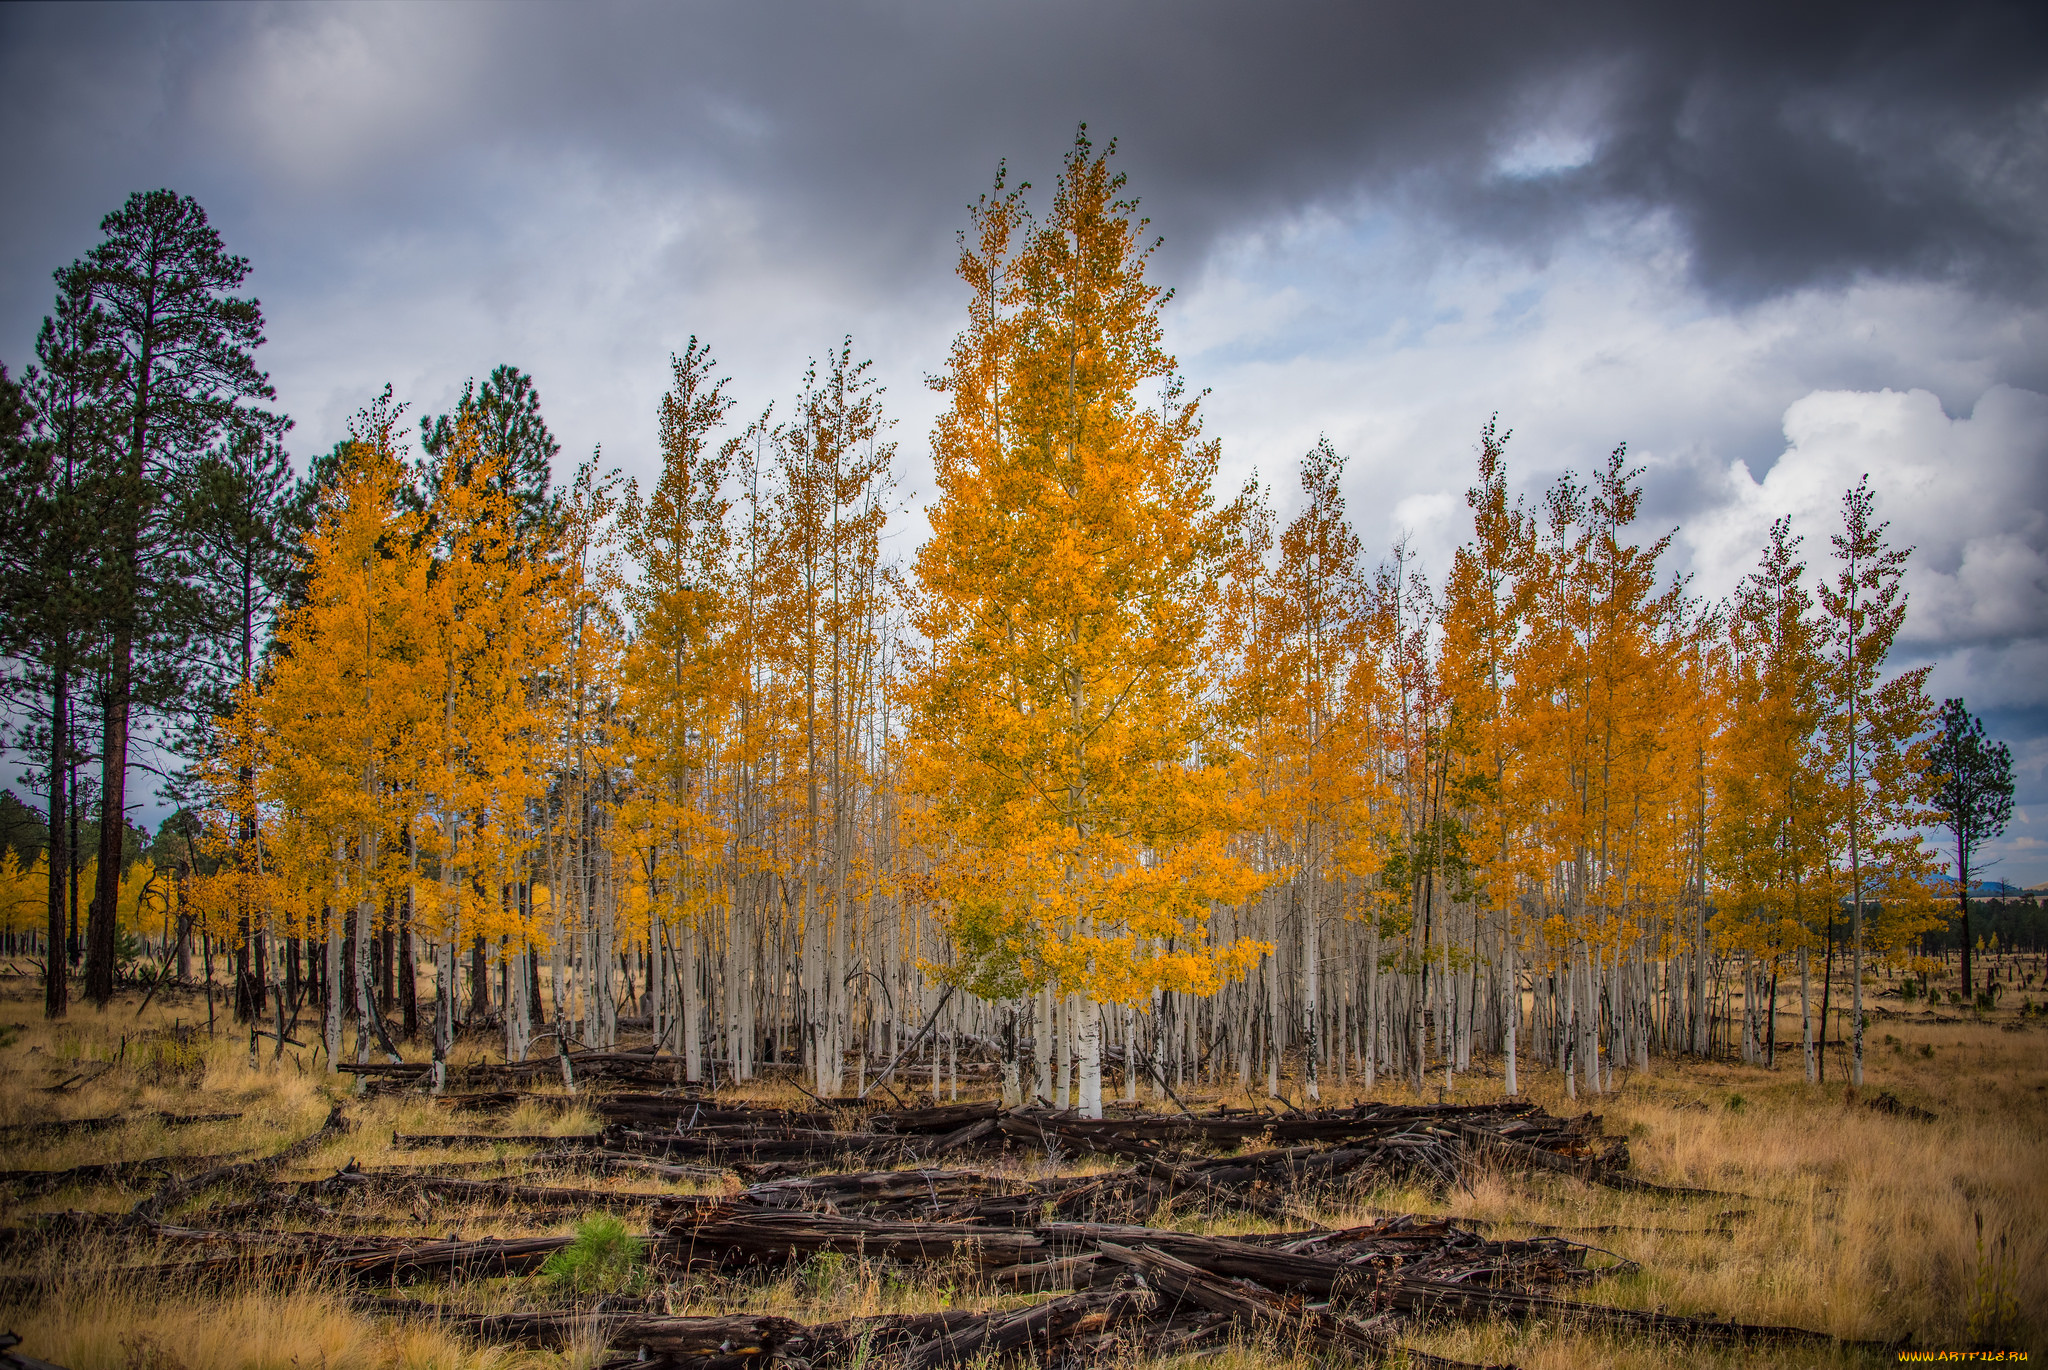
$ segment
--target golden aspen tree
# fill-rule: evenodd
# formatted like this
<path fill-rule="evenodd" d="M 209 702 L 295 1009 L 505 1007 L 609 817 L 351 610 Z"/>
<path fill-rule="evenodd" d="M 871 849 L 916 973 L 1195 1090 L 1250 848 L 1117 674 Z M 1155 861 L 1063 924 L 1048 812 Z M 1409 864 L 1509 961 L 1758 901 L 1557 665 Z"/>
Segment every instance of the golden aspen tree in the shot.
<path fill-rule="evenodd" d="M 1758 566 L 1738 588 L 1728 618 L 1727 649 L 1718 672 L 1726 709 L 1714 766 L 1715 818 L 1710 844 L 1718 907 L 1713 926 L 1724 944 L 1764 959 L 1774 986 L 1763 1051 L 1768 1065 L 1775 1046 L 1775 984 L 1780 960 L 1790 954 L 1799 965 L 1805 1075 L 1816 1079 L 1809 983 L 1809 955 L 1819 943 L 1812 920 L 1832 922 L 1839 891 L 1831 875 L 1838 806 L 1824 756 L 1825 670 L 1820 631 L 1790 521 L 1775 520 Z M 1756 1054 L 1752 1025 L 1746 1022 L 1744 1056 Z"/>
<path fill-rule="evenodd" d="M 1387 853 L 1376 892 L 1379 925 L 1398 939 L 1391 964 L 1402 976 L 1387 987 L 1399 990 L 1405 1002 L 1385 1009 L 1411 1084 L 1420 1092 L 1427 1058 L 1426 1026 L 1432 1003 L 1448 992 L 1445 977 L 1431 973 L 1450 950 L 1441 919 L 1462 894 L 1467 875 L 1463 828 L 1450 803 L 1451 747 L 1449 704 L 1435 642 L 1443 611 L 1435 591 L 1414 565 L 1415 558 L 1404 535 L 1375 573 L 1369 597 L 1368 634 L 1383 677 L 1384 767 L 1397 793 L 1384 827 Z"/>
<path fill-rule="evenodd" d="M 887 426 L 870 362 L 855 362 L 850 337 L 806 375 L 793 420 L 775 431 L 777 477 L 769 612 L 787 635 L 781 647 L 801 711 L 803 819 L 799 848 L 806 1045 L 820 1095 L 839 1092 L 849 1034 L 848 975 L 853 909 L 865 899 L 852 831 L 863 770 L 859 745 L 873 693 L 862 686 L 877 659 L 881 616 L 889 586 L 882 569 L 880 535 L 887 516 L 894 445 L 881 440 Z"/>
<path fill-rule="evenodd" d="M 1205 993 L 1249 963 L 1257 944 L 1212 947 L 1201 935 L 1210 903 L 1242 904 L 1263 881 L 1226 847 L 1225 769 L 1206 753 L 1214 702 L 1196 671 L 1238 510 L 1217 508 L 1209 491 L 1218 458 L 1158 341 L 1162 291 L 1144 280 L 1143 220 L 1083 131 L 1066 161 L 1048 218 L 1010 260 L 994 264 L 963 247 L 963 274 L 1001 272 L 1000 300 L 1015 338 L 968 337 L 954 349 L 956 365 L 993 345 L 1010 352 L 1003 364 L 952 372 L 944 379 L 956 409 L 933 437 L 940 496 L 916 564 L 921 591 L 914 622 L 930 646 L 912 670 L 910 787 L 929 805 L 930 841 L 943 863 L 937 883 L 967 982 L 1005 996 L 1044 986 L 1080 995 L 1081 1112 L 1101 1116 L 1101 1002 L 1136 1003 L 1156 986 Z M 1001 238 L 1002 199 L 978 209 L 976 249 Z M 1140 385 L 1162 385 L 1158 407 L 1141 407 Z M 1002 378 L 1000 397 L 987 396 L 990 375 Z"/>
<path fill-rule="evenodd" d="M 1360 650 L 1364 593 L 1357 536 L 1349 526 L 1339 485 L 1344 463 L 1325 438 L 1305 456 L 1299 470 L 1305 505 L 1278 538 L 1278 560 L 1261 584 L 1262 604 L 1244 652 L 1264 665 L 1264 699 L 1260 708 L 1263 826 L 1279 840 L 1290 868 L 1300 929 L 1300 1035 L 1304 1050 L 1303 1088 L 1311 1099 L 1321 1098 L 1323 930 L 1333 913 L 1342 916 L 1341 875 L 1373 866 L 1365 811 L 1375 783 L 1364 749 L 1370 731 L 1357 706 L 1373 697 L 1357 676 L 1374 671 Z M 1265 870 L 1279 868 L 1269 852 Z"/>
<path fill-rule="evenodd" d="M 1533 832 L 1547 866 L 1548 907 L 1544 931 L 1566 991 L 1558 1025 L 1569 1095 L 1582 1077 L 1595 1091 L 1607 1087 L 1598 1037 L 1600 984 L 1641 932 L 1641 914 L 1663 891 L 1652 879 L 1672 867 L 1646 846 L 1656 833 L 1640 819 L 1664 802 L 1681 774 L 1668 750 L 1666 698 L 1684 639 L 1679 627 L 1682 585 L 1656 591 L 1656 563 L 1672 540 L 1668 534 L 1644 548 L 1625 535 L 1641 504 L 1637 476 L 1618 447 L 1587 489 L 1565 475 L 1547 492 L 1535 557 L 1530 641 L 1525 657 L 1527 720 L 1544 745 L 1530 757 L 1539 804 Z"/>
<path fill-rule="evenodd" d="M 1533 587 L 1528 574 L 1536 527 L 1523 507 L 1508 502 L 1505 451 L 1509 436 L 1490 420 L 1481 434 L 1478 482 L 1465 493 L 1474 521 L 1474 536 L 1457 550 L 1445 582 L 1441 671 L 1454 721 L 1456 791 L 1471 835 L 1466 848 L 1474 869 L 1475 885 L 1499 923 L 1508 1001 L 1503 1044 L 1505 1088 L 1511 1098 L 1519 1092 L 1517 1049 L 1520 1008 L 1517 905 L 1524 891 L 1541 885 L 1543 873 L 1524 837 L 1530 820 L 1524 756 L 1538 742 L 1514 699 Z"/>
<path fill-rule="evenodd" d="M 1875 495 L 1865 477 L 1842 497 L 1843 530 L 1830 538 L 1837 575 L 1820 586 L 1819 597 L 1828 628 L 1828 755 L 1840 785 L 1851 910 L 1852 962 L 1852 1084 L 1863 1084 L 1863 984 L 1866 948 L 1866 891 L 1878 890 L 1886 916 L 1880 943 L 1894 951 L 1937 922 L 1927 891 L 1932 862 L 1916 830 L 1926 823 L 1928 732 L 1935 709 L 1924 687 L 1931 666 L 1910 668 L 1885 678 L 1887 659 L 1908 607 L 1902 580 L 1910 549 L 1891 548 L 1884 536 L 1889 525 L 1875 517 Z"/>
<path fill-rule="evenodd" d="M 557 547 L 546 588 L 557 633 L 554 670 L 541 701 L 539 758 L 553 780 L 543 830 L 551 1023 L 564 1053 L 572 1040 L 608 1046 L 617 1027 L 611 969 L 617 910 L 607 902 L 607 878 L 614 873 L 609 822 L 615 805 L 621 727 L 617 707 L 626 634 L 623 604 L 625 577 L 620 548 L 620 479 L 594 459 L 579 465 L 563 500 Z"/>
<path fill-rule="evenodd" d="M 332 916 L 327 919 L 327 999 L 325 1041 L 330 1070 L 338 1069 L 342 1036 L 341 965 L 345 920 L 354 917 L 357 1061 L 367 1060 L 372 1034 L 383 1038 L 382 1020 L 373 1010 L 366 966 L 372 916 L 397 874 L 390 841 L 394 781 L 417 749 L 411 736 L 430 718 L 431 687 L 423 682 L 427 566 L 416 545 L 420 519 L 400 503 L 404 474 L 392 436 L 398 414 L 387 393 L 352 424 L 345 465 L 305 543 L 306 592 L 303 603 L 283 618 L 277 630 L 277 651 L 259 698 L 260 722 L 272 741 L 267 781 L 275 802 L 306 817 L 322 854 L 331 853 Z"/>
<path fill-rule="evenodd" d="M 421 686 L 434 726 L 417 764 L 417 792 L 434 821 L 419 828 L 418 847 L 439 869 L 423 927 L 432 934 L 436 965 L 435 1080 L 442 1082 L 455 1014 L 456 963 L 463 937 L 470 940 L 472 1009 L 488 1002 L 490 950 L 495 946 L 504 985 L 508 1057 L 523 1057 L 530 1035 L 529 977 L 524 964 L 538 935 L 519 896 L 530 859 L 534 808 L 542 801 L 548 778 L 539 765 L 546 720 L 537 694 L 542 681 L 557 674 L 566 639 L 553 530 L 522 529 L 502 445 L 481 442 L 476 416 L 465 412 L 443 434 L 423 475 L 431 494 L 422 528 L 423 544 L 431 550 L 431 575 L 420 597 L 435 679 Z M 520 975 L 510 971 L 515 951 L 523 962 Z"/>
<path fill-rule="evenodd" d="M 695 949 L 699 922 L 725 898 L 724 833 L 717 825 L 714 751 L 737 685 L 728 645 L 732 600 L 728 578 L 731 543 L 725 488 L 739 439 L 713 447 L 708 440 L 732 406 L 708 350 L 692 336 L 683 354 L 672 358 L 673 385 L 660 407 L 662 473 L 646 501 L 629 491 L 622 514 L 624 550 L 639 572 L 624 596 L 636 630 L 622 661 L 622 696 L 636 784 L 644 796 L 639 817 L 653 856 L 648 950 L 654 975 L 653 1012 L 659 1018 L 671 986 L 677 991 L 675 1048 L 683 1058 L 685 1081 L 695 1084 L 704 1077 Z M 668 1040 L 671 1032 L 660 1021 L 653 1026 L 657 1044 Z"/>

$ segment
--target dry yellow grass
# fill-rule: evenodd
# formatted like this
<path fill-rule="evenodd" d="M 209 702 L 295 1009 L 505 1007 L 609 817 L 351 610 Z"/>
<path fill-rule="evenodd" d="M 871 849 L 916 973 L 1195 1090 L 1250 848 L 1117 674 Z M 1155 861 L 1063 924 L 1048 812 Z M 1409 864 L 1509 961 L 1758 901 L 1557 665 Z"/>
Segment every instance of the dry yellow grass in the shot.
<path fill-rule="evenodd" d="M 1598 1302 L 1817 1328 L 1846 1337 L 1950 1348 L 1985 1342 L 2048 1356 L 2048 1025 L 2006 1013 L 1989 1022 L 1936 1023 L 1889 1016 L 1873 1026 L 1866 1088 L 1852 1101 L 1841 1084 L 1805 1085 L 1795 1049 L 1775 1069 L 1664 1061 L 1610 1095 L 1565 1102 L 1556 1077 L 1524 1067 L 1525 1089 L 1553 1111 L 1596 1109 L 1630 1143 L 1637 1171 L 1649 1179 L 1753 1196 L 1742 1200 L 1681 1199 L 1590 1188 L 1560 1177 L 1482 1175 L 1444 1195 L 1400 1189 L 1359 1196 L 1351 1208 L 1302 1215 L 1333 1224 L 1395 1211 L 1455 1214 L 1494 1223 L 1496 1236 L 1536 1235 L 1539 1227 L 1632 1229 L 1561 1233 L 1641 1268 L 1594 1285 L 1585 1296 Z M 67 1024 L 43 1024 L 27 985 L 0 983 L 0 1116 L 9 1122 L 153 1112 L 240 1112 L 235 1122 L 178 1126 L 143 1120 L 98 1133 L 0 1138 L 0 1168 L 47 1169 L 148 1156 L 268 1155 L 315 1130 L 346 1088 L 290 1058 L 250 1070 L 246 1038 L 204 1039 L 203 1001 L 75 1010 Z M 54 1286 L 0 1298 L 0 1325 L 23 1332 L 28 1352 L 78 1370 L 102 1365 L 137 1370 L 584 1366 L 601 1357 L 591 1346 L 550 1353 L 477 1346 L 436 1323 L 378 1318 L 314 1281 L 216 1295 L 110 1282 L 111 1267 L 152 1258 L 148 1250 L 103 1241 L 73 1245 Z M 516 1175 L 631 1194 L 688 1192 L 693 1186 L 548 1174 L 507 1143 L 427 1153 L 393 1149 L 392 1132 L 564 1133 L 594 1126 L 584 1109 L 527 1104 L 507 1115 L 459 1115 L 412 1097 L 349 1100 L 357 1128 L 293 1165 L 291 1176 L 311 1179 L 345 1165 L 458 1164 L 475 1176 Z M 998 1302 L 964 1270 L 894 1271 L 875 1261 L 818 1260 L 761 1283 L 683 1280 L 663 1291 L 672 1312 L 773 1311 L 808 1320 Z M 1440 1354 L 1530 1367 L 1716 1365 L 1835 1366 L 1891 1362 L 1865 1352 L 1680 1348 L 1543 1327 L 1480 1326 L 1432 1328 L 1412 1340 Z M 499 1204 L 436 1203 L 430 1211 L 340 1208 L 348 1231 L 482 1235 L 566 1231 L 571 1215 L 526 1214 Z M 146 1178 L 131 1187 L 97 1183 L 26 1197 L 0 1192 L 0 1222 L 63 1209 L 124 1212 L 154 1187 Z M 519 1281 L 482 1281 L 423 1294 L 469 1311 L 509 1307 L 528 1295 Z M 1160 1224 L 1224 1233 L 1273 1225 L 1175 1205 L 1156 1216 Z M 1280 1370 L 1300 1349 L 1250 1342 L 1206 1362 Z M 1933 1123 L 1876 1112 L 1865 1105 L 1882 1090 L 1939 1115 Z M 1460 1102 L 1499 1097 L 1499 1080 L 1481 1071 L 1458 1079 Z M 756 1103 L 804 1104 L 787 1085 L 747 1090 Z M 1046 1157 L 1017 1155 L 1000 1164 L 1022 1177 L 1044 1173 Z M 198 1018 L 199 1041 L 180 1046 L 163 1030 Z M 1375 1098 L 1408 1099 L 1401 1087 L 1381 1087 Z"/>

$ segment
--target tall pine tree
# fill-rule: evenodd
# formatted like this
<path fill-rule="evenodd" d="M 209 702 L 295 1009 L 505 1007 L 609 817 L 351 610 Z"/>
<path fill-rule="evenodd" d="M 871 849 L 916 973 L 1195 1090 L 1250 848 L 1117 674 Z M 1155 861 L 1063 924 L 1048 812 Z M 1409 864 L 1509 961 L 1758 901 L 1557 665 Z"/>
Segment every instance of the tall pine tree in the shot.
<path fill-rule="evenodd" d="M 128 751 L 135 711 L 171 704 L 180 692 L 178 649 L 193 627 L 173 525 L 172 499 L 178 473 L 202 457 L 239 423 L 276 431 L 282 422 L 251 404 L 275 395 L 252 355 L 263 339 L 258 301 L 233 295 L 249 275 L 247 260 L 229 255 L 198 203 L 166 189 L 137 193 L 100 224 L 106 238 L 82 259 L 57 273 L 60 292 L 83 294 L 104 318 L 104 337 L 120 368 L 108 397 L 115 442 L 104 477 L 107 490 L 100 616 L 108 641 L 99 699 L 102 727 L 98 888 L 87 935 L 86 994 L 102 1006 L 113 994 L 121 835 L 126 829 Z"/>

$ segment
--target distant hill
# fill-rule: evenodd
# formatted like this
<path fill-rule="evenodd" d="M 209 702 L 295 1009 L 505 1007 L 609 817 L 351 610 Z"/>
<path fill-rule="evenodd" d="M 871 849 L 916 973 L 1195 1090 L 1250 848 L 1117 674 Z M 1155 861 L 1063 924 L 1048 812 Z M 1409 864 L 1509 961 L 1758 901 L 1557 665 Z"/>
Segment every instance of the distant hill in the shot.
<path fill-rule="evenodd" d="M 1970 898 L 1996 898 L 2032 895 L 2048 895 L 2048 885 L 2023 888 L 2001 880 L 1980 880 L 1971 882 L 1968 892 Z M 1955 892 L 1955 880 L 1950 876 L 1937 875 L 1926 878 L 1926 887 L 1952 897 Z"/>

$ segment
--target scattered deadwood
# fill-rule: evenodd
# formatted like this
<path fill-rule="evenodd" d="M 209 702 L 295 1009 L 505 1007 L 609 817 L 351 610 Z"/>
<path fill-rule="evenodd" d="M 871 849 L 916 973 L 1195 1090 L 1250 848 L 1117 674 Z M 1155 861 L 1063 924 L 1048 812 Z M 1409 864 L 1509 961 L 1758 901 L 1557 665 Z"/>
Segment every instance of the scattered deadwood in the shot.
<path fill-rule="evenodd" d="M 1154 1247 L 1129 1248 L 1105 1241 L 1100 1248 L 1106 1258 L 1134 1269 L 1166 1299 L 1193 1303 L 1254 1328 L 1277 1334 L 1283 1345 L 1314 1353 L 1323 1349 L 1339 1349 L 1369 1363 L 1380 1363 L 1400 1351 L 1411 1365 L 1436 1370 L 1471 1370 L 1469 1364 L 1397 1346 L 1386 1333 L 1357 1320 L 1323 1310 L 1289 1307 L 1286 1302 L 1267 1290 L 1222 1281 Z M 1491 1367 L 1487 1370 L 1509 1370 L 1513 1367 Z"/>
<path fill-rule="evenodd" d="M 250 1162 L 215 1167 L 184 1179 L 171 1181 L 135 1207 L 133 1217 L 150 1222 L 156 1221 L 168 1206 L 223 1182 L 263 1176 L 308 1154 L 335 1137 L 345 1135 L 353 1128 L 337 1103 L 317 1130 L 269 1157 Z"/>
<path fill-rule="evenodd" d="M 1149 1315 L 1159 1302 L 1149 1291 L 1081 1292 L 1012 1312 L 986 1314 L 947 1334 L 902 1352 L 898 1362 L 903 1370 L 933 1370 L 1025 1351 L 1045 1354 L 1065 1343 L 1091 1337 Z"/>
<path fill-rule="evenodd" d="M 674 1224 L 663 1239 L 662 1254 L 677 1261 L 713 1261 L 740 1266 L 786 1261 L 793 1255 L 826 1252 L 879 1257 L 900 1261 L 936 1261 L 963 1257 L 985 1267 L 1012 1265 L 1039 1259 L 1046 1243 L 1033 1231 L 968 1224 L 896 1222 L 812 1213 L 768 1210 L 738 1211 L 729 1208 L 706 1215 L 708 1220 Z"/>
<path fill-rule="evenodd" d="M 1619 1167 L 1626 1164 L 1625 1152 L 1617 1162 L 1610 1157 L 1545 1149 L 1506 1137 L 1484 1128 L 1462 1123 L 1458 1132 L 1469 1151 L 1483 1162 L 1494 1162 L 1525 1171 L 1544 1171 L 1566 1175 L 1591 1183 L 1619 1190 L 1685 1198 L 1740 1199 L 1755 1202 L 1757 1197 L 1726 1191 L 1656 1183 L 1622 1171 Z"/>
<path fill-rule="evenodd" d="M 479 1180 L 389 1173 L 373 1174 L 346 1168 L 327 1179 L 300 1183 L 298 1192 L 310 1198 L 334 1198 L 357 1192 L 397 1196 L 413 1194 L 478 1203 L 555 1205 L 576 1212 L 620 1207 L 641 1208 L 651 1207 L 670 1211 L 713 1208 L 719 1201 L 709 1197 L 524 1184 L 503 1180 Z"/>
<path fill-rule="evenodd" d="M 550 1160 L 573 1164 L 580 1168 L 610 1173 L 626 1173 L 641 1174 L 674 1181 L 700 1182 L 721 1180 L 732 1171 L 727 1167 L 713 1166 L 664 1164 L 633 1153 L 600 1149 L 579 1150 L 550 1158 Z"/>
<path fill-rule="evenodd" d="M 136 1160 L 84 1165 L 60 1169 L 44 1170 L 33 1169 L 0 1171 L 0 1183 L 13 1187 L 25 1196 L 45 1193 L 75 1184 L 106 1183 L 127 1185 L 141 1179 L 168 1176 L 174 1166 L 221 1158 L 158 1156 Z"/>
<path fill-rule="evenodd" d="M 571 1237 L 437 1238 L 246 1230 L 251 1219 L 287 1214 L 333 1227 L 359 1221 L 351 1195 L 415 1201 L 415 1218 L 438 1202 L 487 1204 L 556 1220 L 603 1208 L 650 1213 L 649 1257 L 660 1264 L 740 1272 L 827 1252 L 901 1264 L 952 1263 L 992 1290 L 1059 1296 L 1022 1308 L 851 1319 L 808 1327 L 774 1316 L 671 1317 L 652 1306 L 449 1316 L 479 1339 L 553 1345 L 588 1338 L 643 1365 L 729 1370 L 781 1360 L 805 1369 L 874 1359 L 892 1370 L 937 1370 L 1022 1351 L 1063 1366 L 1200 1350 L 1241 1329 L 1358 1360 L 1458 1366 L 1399 1345 L 1399 1329 L 1435 1319 L 1537 1321 L 1679 1342 L 1833 1343 L 1826 1334 L 1595 1305 L 1560 1296 L 1621 1266 L 1589 1267 L 1590 1247 L 1555 1236 L 1491 1239 L 1478 1221 L 1398 1217 L 1359 1227 L 1219 1238 L 1144 1226 L 1164 1202 L 1185 1200 L 1288 1218 L 1319 1193 L 1395 1182 L 1447 1187 L 1477 1164 L 1563 1175 L 1616 1188 L 1686 1197 L 1741 1197 L 1656 1184 L 1629 1173 L 1626 1143 L 1602 1136 L 1599 1116 L 1555 1117 L 1527 1103 L 1126 1116 L 1091 1120 L 1048 1110 L 1004 1110 L 990 1103 L 879 1110 L 871 1101 L 821 1100 L 817 1110 L 752 1110 L 683 1092 L 540 1095 L 518 1086 L 558 1067 L 560 1057 L 458 1074 L 470 1092 L 440 1098 L 459 1110 L 514 1109 L 530 1101 L 589 1107 L 606 1130 L 569 1136 L 476 1132 L 394 1135 L 394 1145 L 414 1149 L 536 1147 L 550 1169 L 713 1182 L 736 1171 L 752 1182 L 737 1194 L 670 1196 L 547 1183 L 548 1174 L 454 1176 L 454 1164 L 344 1169 L 325 1178 L 283 1183 L 272 1172 L 348 1129 L 338 1107 L 318 1131 L 269 1159 L 216 1166 L 165 1185 L 128 1216 L 18 1229 L 8 1244 L 116 1224 L 152 1237 L 168 1259 L 118 1270 L 119 1277 L 197 1284 L 314 1276 L 368 1286 L 408 1279 L 530 1275 Z M 1103 1173 L 1026 1181 L 984 1170 L 931 1165 L 934 1157 L 992 1149 L 1118 1156 L 1127 1163 Z M 579 1080 L 667 1085 L 675 1062 L 638 1052 L 572 1053 Z M 163 1224 L 168 1205 L 226 1181 L 254 1182 L 255 1198 L 204 1213 L 205 1228 Z M 0 1177 L 30 1184 L 91 1182 L 160 1173 L 171 1158 Z M 402 1084 L 422 1066 L 361 1067 L 357 1073 Z M 870 1168 L 847 1174 L 803 1173 L 865 1161 Z"/>

